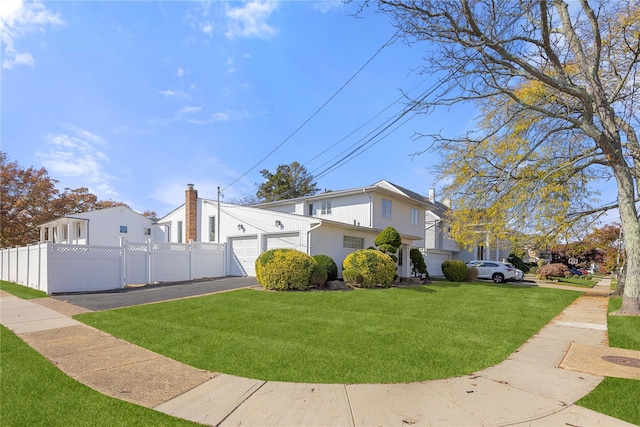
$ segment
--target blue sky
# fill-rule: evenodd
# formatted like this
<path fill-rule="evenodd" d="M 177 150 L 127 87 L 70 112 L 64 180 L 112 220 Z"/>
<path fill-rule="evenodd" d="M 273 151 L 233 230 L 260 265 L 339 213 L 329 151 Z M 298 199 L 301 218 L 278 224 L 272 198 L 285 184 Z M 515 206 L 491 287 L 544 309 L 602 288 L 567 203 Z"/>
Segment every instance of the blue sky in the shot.
<path fill-rule="evenodd" d="M 45 167 L 61 188 L 86 186 L 101 199 L 122 200 L 138 211 L 153 210 L 162 216 L 183 202 L 186 183 L 194 183 L 201 197 L 216 198 L 216 187 L 224 188 L 225 200 L 255 194 L 257 184 L 264 182 L 259 170 L 275 171 L 278 165 L 298 161 L 317 178 L 318 187 L 335 190 L 363 186 L 385 179 L 425 194 L 436 183 L 429 169 L 434 155 L 410 156 L 428 147 L 428 139 L 414 140 L 414 132 L 458 131 L 469 125 L 473 112 L 460 109 L 439 111 L 430 115 L 405 116 L 380 137 L 367 142 L 372 134 L 405 108 L 401 92 L 418 95 L 436 82 L 435 76 L 420 75 L 412 71 L 422 63 L 424 45 L 409 47 L 398 40 L 382 49 L 395 33 L 387 18 L 368 9 L 358 18 L 352 16 L 360 5 L 337 2 L 112 2 L 22 2 L 18 0 L 2 0 L 3 31 L 1 92 L 2 150 L 23 166 Z M 324 172 L 330 165 L 364 143 L 357 155 L 339 168 Z"/>
<path fill-rule="evenodd" d="M 395 32 L 387 17 L 368 10 L 355 17 L 361 2 L 346 5 L 339 1 L 222 2 L 168 1 L 97 1 L 25 2 L 21 0 L 1 0 L 0 15 L 2 19 L 1 74 L 1 149 L 23 166 L 45 167 L 61 188 L 87 187 L 100 198 L 125 202 L 138 211 L 152 210 L 162 216 L 183 203 L 186 184 L 194 183 L 201 197 L 215 199 L 218 185 L 223 189 L 226 202 L 254 194 L 263 179 L 259 171 L 298 161 L 314 175 L 320 188 L 335 190 L 365 186 L 384 179 L 424 194 L 438 185 L 430 168 L 437 160 L 434 154 L 412 155 L 429 147 L 429 138 L 415 139 L 415 133 L 459 134 L 473 127 L 474 110 L 468 107 L 442 108 L 429 114 L 407 115 L 376 137 L 371 138 L 407 107 L 402 93 L 417 97 L 437 84 L 437 76 L 416 73 L 429 46 L 421 43 L 410 47 L 397 40 L 388 45 Z M 331 167 L 346 156 L 336 169 Z"/>

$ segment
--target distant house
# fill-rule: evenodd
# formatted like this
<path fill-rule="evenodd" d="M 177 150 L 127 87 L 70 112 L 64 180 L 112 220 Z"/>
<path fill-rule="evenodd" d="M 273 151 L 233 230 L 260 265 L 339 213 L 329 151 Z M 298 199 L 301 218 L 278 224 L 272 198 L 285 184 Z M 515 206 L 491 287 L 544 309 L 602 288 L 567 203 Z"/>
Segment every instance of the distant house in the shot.
<path fill-rule="evenodd" d="M 186 189 L 186 203 L 157 221 L 166 238 L 170 242 L 207 241 L 227 243 L 229 251 L 227 271 L 232 275 L 255 275 L 254 264 L 259 254 L 269 249 L 281 247 L 294 248 L 310 255 L 323 254 L 331 256 L 338 265 L 340 275 L 342 261 L 351 252 L 373 246 L 375 239 L 384 228 L 391 226 L 399 232 L 402 238 L 402 246 L 399 252 L 398 275 L 402 277 L 411 277 L 409 250 L 424 239 L 426 202 L 409 197 L 392 184 L 384 180 L 371 186 L 347 190 L 321 193 L 317 195 L 262 204 L 250 207 L 246 207 L 199 198 L 192 184 Z"/>
<path fill-rule="evenodd" d="M 63 217 L 40 225 L 40 242 L 50 241 L 56 243 L 78 245 L 119 246 L 121 237 L 134 242 L 144 242 L 151 238 L 162 238 L 152 220 L 124 206 L 113 207 L 80 213 Z"/>

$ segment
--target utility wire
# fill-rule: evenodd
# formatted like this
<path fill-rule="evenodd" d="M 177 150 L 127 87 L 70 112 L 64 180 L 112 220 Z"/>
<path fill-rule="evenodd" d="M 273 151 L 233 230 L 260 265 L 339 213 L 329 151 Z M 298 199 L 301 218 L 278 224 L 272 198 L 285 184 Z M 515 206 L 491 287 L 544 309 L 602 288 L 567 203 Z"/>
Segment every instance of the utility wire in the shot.
<path fill-rule="evenodd" d="M 310 121 L 344 89 L 373 59 L 375 59 L 384 48 L 392 44 L 398 33 L 396 32 L 390 37 L 388 41 L 383 44 L 365 63 L 326 101 L 310 116 L 297 128 L 278 145 L 248 170 L 232 182 L 222 189 L 225 190 L 237 182 L 252 171 L 280 148 L 302 129 Z"/>

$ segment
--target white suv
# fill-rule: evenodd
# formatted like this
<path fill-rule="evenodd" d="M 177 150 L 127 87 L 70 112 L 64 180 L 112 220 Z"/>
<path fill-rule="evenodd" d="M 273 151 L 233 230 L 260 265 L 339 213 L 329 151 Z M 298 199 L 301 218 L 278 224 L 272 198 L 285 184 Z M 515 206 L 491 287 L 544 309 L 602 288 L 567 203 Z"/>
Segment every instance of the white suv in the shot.
<path fill-rule="evenodd" d="M 508 280 L 516 279 L 516 270 L 513 265 L 497 261 L 475 260 L 467 262 L 467 267 L 475 267 L 478 271 L 478 278 L 491 279 L 496 283 L 502 283 Z"/>

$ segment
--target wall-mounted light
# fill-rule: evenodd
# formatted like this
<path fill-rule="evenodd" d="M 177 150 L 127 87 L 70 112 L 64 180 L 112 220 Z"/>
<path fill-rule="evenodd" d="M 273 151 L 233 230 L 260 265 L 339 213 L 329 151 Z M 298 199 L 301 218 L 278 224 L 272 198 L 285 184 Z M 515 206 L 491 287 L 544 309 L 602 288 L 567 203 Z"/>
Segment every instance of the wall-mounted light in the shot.
<path fill-rule="evenodd" d="M 238 230 L 243 231 L 244 231 L 244 226 L 242 224 L 238 224 Z"/>
<path fill-rule="evenodd" d="M 278 227 L 282 227 L 282 222 L 280 220 L 276 220 L 275 223 L 276 226 Z"/>

